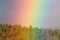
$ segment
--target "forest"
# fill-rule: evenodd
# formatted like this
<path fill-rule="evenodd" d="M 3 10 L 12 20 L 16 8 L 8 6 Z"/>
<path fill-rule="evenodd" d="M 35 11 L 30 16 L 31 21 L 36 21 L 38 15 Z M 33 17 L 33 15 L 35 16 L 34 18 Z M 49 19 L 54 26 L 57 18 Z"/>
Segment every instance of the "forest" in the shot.
<path fill-rule="evenodd" d="M 29 25 L 28 29 L 26 26 L 22 27 L 21 25 L 17 25 L 5 24 L 0 24 L 0 40 L 60 40 L 60 29 L 53 29 L 55 30 L 51 29 L 41 29 L 36 27 L 32 27 L 32 25 Z"/>

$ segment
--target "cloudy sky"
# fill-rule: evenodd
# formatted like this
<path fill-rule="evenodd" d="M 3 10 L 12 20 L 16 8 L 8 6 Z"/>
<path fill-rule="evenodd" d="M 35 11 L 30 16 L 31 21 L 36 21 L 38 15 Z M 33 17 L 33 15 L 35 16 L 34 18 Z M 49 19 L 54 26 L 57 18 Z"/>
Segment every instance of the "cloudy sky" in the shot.
<path fill-rule="evenodd" d="M 53 27 L 53 28 L 56 27 L 56 28 L 60 28 L 60 0 L 53 0 L 53 2 L 52 3 L 55 5 L 52 5 L 51 9 L 53 9 L 53 10 L 51 10 L 51 12 L 49 12 L 49 15 L 47 15 L 48 17 L 47 17 L 47 22 L 46 25 L 43 26 L 49 26 L 49 27 Z M 12 22 L 11 21 L 13 20 L 11 19 L 14 16 L 11 14 L 11 10 L 12 8 L 11 8 L 12 4 L 15 4 L 13 3 L 14 0 L 12 1 L 12 0 L 0 0 L 0 24 L 5 24 L 6 23 L 6 24 L 12 24 Z M 56 3 L 54 4 L 54 2 Z M 55 2 L 56 1 L 56 2 Z M 53 6 L 54 6 L 54 7 Z M 17 15 L 16 16 L 17 16 Z M 16 23 L 16 22 L 15 22 Z M 37 26 L 37 25 L 36 26 Z"/>

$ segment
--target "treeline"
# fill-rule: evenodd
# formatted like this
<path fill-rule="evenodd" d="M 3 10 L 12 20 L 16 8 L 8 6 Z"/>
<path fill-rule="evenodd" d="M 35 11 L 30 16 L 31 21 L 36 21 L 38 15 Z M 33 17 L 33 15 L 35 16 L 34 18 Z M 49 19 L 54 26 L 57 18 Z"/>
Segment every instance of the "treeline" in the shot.
<path fill-rule="evenodd" d="M 0 24 L 0 40 L 60 40 L 60 30 L 58 29 L 53 30 L 51 29 L 40 29 L 36 27 L 34 28 L 30 25 L 28 28 L 24 26 L 23 28 L 21 25 L 12 25 L 4 24 Z"/>

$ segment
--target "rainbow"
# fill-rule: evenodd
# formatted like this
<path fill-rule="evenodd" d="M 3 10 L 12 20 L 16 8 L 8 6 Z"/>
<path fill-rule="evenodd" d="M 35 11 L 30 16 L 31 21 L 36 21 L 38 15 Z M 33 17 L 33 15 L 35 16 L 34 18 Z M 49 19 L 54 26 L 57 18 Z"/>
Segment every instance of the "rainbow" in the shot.
<path fill-rule="evenodd" d="M 54 9 L 52 9 L 54 6 L 51 5 L 56 3 L 56 0 L 54 1 L 54 0 L 12 0 L 10 7 L 12 8 L 10 13 L 12 14 L 10 18 L 12 19 L 10 21 L 12 24 L 19 24 L 23 26 L 28 26 L 28 25 L 39 26 L 40 27 L 41 26 L 41 27 L 47 26 L 48 25 L 48 27 L 50 22 L 52 23 L 49 18 L 52 18 L 50 17 L 52 14 L 53 13 L 53 15 L 55 15 L 51 10 L 54 10 Z M 55 9 L 56 10 L 56 9 Z"/>

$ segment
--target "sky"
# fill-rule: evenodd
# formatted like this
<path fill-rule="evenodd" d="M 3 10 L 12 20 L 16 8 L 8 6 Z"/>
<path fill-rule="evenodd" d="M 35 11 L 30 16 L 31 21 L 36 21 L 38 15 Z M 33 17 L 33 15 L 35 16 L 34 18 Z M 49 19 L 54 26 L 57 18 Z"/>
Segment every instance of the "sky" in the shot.
<path fill-rule="evenodd" d="M 59 28 L 60 28 L 60 0 L 0 0 L 0 24 L 20 24 L 26 26 L 30 25 L 35 26 L 42 28 L 56 28 L 54 27 Z"/>

